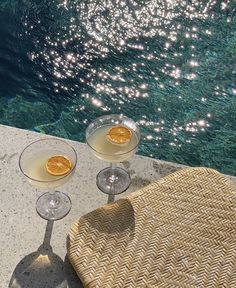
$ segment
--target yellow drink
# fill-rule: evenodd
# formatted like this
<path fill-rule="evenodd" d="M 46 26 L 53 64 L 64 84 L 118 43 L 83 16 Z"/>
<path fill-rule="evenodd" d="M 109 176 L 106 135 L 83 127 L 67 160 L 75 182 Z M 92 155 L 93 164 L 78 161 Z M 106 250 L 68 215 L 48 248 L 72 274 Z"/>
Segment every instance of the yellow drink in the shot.
<path fill-rule="evenodd" d="M 134 131 L 132 131 L 132 135 L 130 140 L 129 142 L 124 144 L 120 144 L 112 143 L 112 142 L 108 140 L 107 136 L 108 132 L 113 126 L 114 125 L 106 125 L 96 129 L 87 139 L 87 142 L 92 149 L 93 149 L 93 153 L 99 158 L 105 161 L 110 162 L 120 162 L 126 160 L 132 156 L 135 153 L 138 142 L 138 139 Z"/>
<path fill-rule="evenodd" d="M 60 176 L 55 176 L 48 173 L 46 167 L 46 163 L 49 158 L 53 156 L 59 155 L 63 155 L 63 153 L 59 151 L 51 150 L 41 150 L 30 157 L 28 158 L 25 169 L 26 172 L 28 177 L 31 178 L 30 181 L 33 184 L 42 188 L 53 188 L 61 185 L 67 182 L 68 178 L 66 175 Z"/>

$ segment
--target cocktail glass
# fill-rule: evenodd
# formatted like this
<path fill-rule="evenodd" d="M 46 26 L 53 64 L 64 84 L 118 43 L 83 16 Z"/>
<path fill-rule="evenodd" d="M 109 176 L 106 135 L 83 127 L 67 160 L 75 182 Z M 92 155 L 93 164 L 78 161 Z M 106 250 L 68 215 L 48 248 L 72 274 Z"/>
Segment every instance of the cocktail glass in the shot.
<path fill-rule="evenodd" d="M 121 162 L 129 159 L 136 151 L 138 147 L 140 140 L 140 130 L 138 126 L 135 121 L 127 117 L 122 114 L 113 114 L 100 117 L 96 119 L 90 123 L 86 130 L 86 141 L 91 150 L 96 157 L 100 159 L 110 163 L 110 167 L 104 169 L 99 172 L 97 176 L 96 181 L 98 188 L 103 192 L 109 194 L 118 194 L 124 192 L 129 186 L 131 182 L 130 176 L 128 172 L 121 168 L 116 166 L 116 162 Z M 108 134 L 111 128 L 120 126 L 128 128 L 132 135 L 130 140 L 128 143 L 122 144 L 112 143 L 107 137 Z"/>
<path fill-rule="evenodd" d="M 19 166 L 21 171 L 31 184 L 39 188 L 49 190 L 39 197 L 36 203 L 36 210 L 41 217 L 47 220 L 58 220 L 66 216 L 69 212 L 71 208 L 71 200 L 65 193 L 55 190 L 55 188 L 66 183 L 74 173 L 77 162 L 77 155 L 75 149 L 67 143 L 65 141 L 54 138 L 50 138 L 46 139 L 38 140 L 28 145 L 22 152 L 19 158 Z M 48 159 L 54 156 L 59 156 L 58 155 L 63 156 L 70 160 L 71 164 L 70 170 L 66 174 L 59 176 L 49 174 L 46 168 L 46 164 Z"/>

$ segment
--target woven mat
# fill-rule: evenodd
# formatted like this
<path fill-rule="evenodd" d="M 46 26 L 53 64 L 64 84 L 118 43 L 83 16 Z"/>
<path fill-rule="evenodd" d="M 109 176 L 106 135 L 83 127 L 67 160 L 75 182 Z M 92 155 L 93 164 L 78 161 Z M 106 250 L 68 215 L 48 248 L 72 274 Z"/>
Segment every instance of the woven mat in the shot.
<path fill-rule="evenodd" d="M 102 207 L 82 217 L 72 226 L 68 236 L 68 256 L 74 268 L 85 287 L 102 288 L 176 287 L 185 288 L 195 287 L 199 288 L 206 287 L 236 287 L 236 187 L 232 184 L 221 174 L 212 169 L 198 168 L 188 168 L 174 173 L 132 194 L 128 197 Z"/>

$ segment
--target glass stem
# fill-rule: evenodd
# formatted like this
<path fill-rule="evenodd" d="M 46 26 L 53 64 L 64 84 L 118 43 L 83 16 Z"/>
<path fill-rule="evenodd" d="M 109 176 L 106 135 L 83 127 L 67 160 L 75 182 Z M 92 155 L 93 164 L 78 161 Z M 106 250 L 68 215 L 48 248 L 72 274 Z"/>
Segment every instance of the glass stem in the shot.
<path fill-rule="evenodd" d="M 49 208 L 52 209 L 57 209 L 60 203 L 60 199 L 59 198 L 55 192 L 55 191 L 54 187 L 53 189 L 50 189 L 49 192 Z"/>
<path fill-rule="evenodd" d="M 117 166 L 115 163 L 111 163 L 110 165 L 110 169 L 111 173 L 110 172 L 109 182 L 112 184 L 118 180 L 116 175 L 115 170 Z"/>

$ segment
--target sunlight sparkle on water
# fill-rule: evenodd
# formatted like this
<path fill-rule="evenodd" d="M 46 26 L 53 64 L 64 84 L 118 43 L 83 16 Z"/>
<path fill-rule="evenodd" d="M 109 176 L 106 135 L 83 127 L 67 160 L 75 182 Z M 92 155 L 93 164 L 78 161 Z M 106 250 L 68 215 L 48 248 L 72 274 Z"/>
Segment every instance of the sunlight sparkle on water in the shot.
<path fill-rule="evenodd" d="M 33 48 L 28 57 L 33 63 L 38 63 L 42 69 L 37 75 L 44 81 L 46 72 L 52 76 L 53 88 L 63 98 L 69 95 L 75 103 L 81 101 L 84 108 L 78 111 L 82 117 L 87 117 L 87 110 L 92 106 L 95 112 L 101 113 L 105 111 L 131 113 L 145 130 L 146 140 L 151 141 L 161 141 L 167 139 L 170 146 L 180 145 L 184 143 L 191 143 L 190 134 L 194 136 L 198 133 L 204 132 L 210 124 L 203 118 L 212 119 L 211 109 L 206 109 L 204 113 L 192 113 L 192 91 L 198 106 L 203 107 L 211 103 L 211 98 L 203 91 L 198 91 L 198 84 L 202 76 L 207 70 L 199 52 L 199 46 L 205 38 L 207 44 L 215 37 L 215 32 L 208 23 L 203 29 L 197 24 L 203 21 L 215 21 L 214 6 L 227 11 L 230 1 L 222 1 L 219 6 L 215 0 L 203 1 L 194 0 L 190 1 L 169 0 L 165 1 L 124 1 L 62 1 L 57 4 L 60 17 L 56 14 L 56 9 L 52 12 L 50 25 L 44 25 L 44 19 L 33 21 L 32 15 L 22 20 L 27 38 L 33 41 Z M 224 96 L 227 90 L 213 87 L 214 97 Z M 205 48 L 211 57 L 211 62 L 215 64 L 213 49 Z M 37 37 L 42 26 L 46 31 L 42 38 Z M 185 109 L 186 115 L 178 115 L 181 108 Z M 231 87 L 231 92 L 235 95 L 236 89 Z M 175 122 L 178 116 L 179 123 Z"/>

